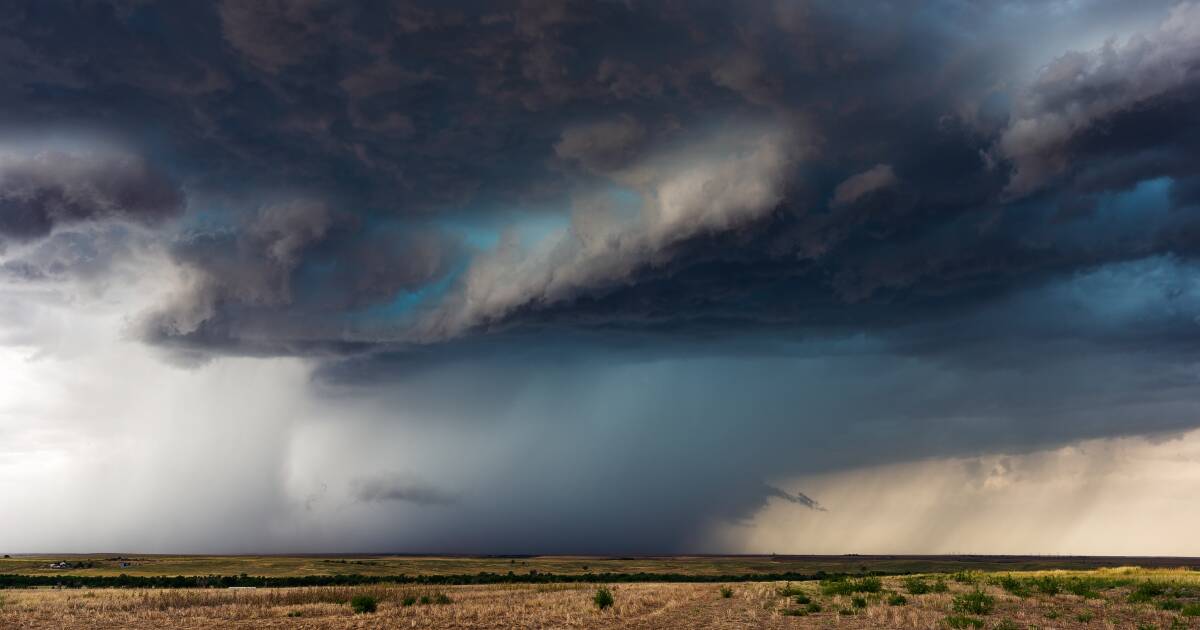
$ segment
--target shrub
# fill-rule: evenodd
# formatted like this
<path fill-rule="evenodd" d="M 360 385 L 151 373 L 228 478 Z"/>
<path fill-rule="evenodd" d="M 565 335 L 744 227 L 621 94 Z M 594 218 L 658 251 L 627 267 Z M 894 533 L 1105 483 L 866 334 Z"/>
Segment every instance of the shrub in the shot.
<path fill-rule="evenodd" d="M 792 586 L 790 582 L 787 582 L 784 587 L 779 588 L 777 591 L 778 596 L 787 597 L 804 594 L 804 592 L 801 588 Z"/>
<path fill-rule="evenodd" d="M 977 589 L 969 593 L 958 595 L 953 598 L 952 607 L 955 612 L 972 614 L 985 615 L 990 613 L 994 606 L 994 598 L 981 590 Z"/>
<path fill-rule="evenodd" d="M 784 609 L 780 611 L 780 615 L 787 616 L 805 616 L 808 614 L 805 610 L 799 609 Z"/>
<path fill-rule="evenodd" d="M 886 603 L 891 606 L 901 606 L 907 604 L 907 599 L 902 595 L 898 593 L 892 593 L 887 596 Z"/>
<path fill-rule="evenodd" d="M 864 597 L 856 596 L 851 598 L 851 604 L 853 608 L 861 609 L 867 607 L 867 603 Z"/>
<path fill-rule="evenodd" d="M 952 574 L 952 579 L 956 582 L 968 584 L 972 584 L 976 582 L 977 578 L 976 574 L 968 571 L 960 571 Z"/>
<path fill-rule="evenodd" d="M 722 586 L 720 589 L 720 596 L 723 598 L 731 598 L 733 594 L 733 590 L 731 588 Z"/>
<path fill-rule="evenodd" d="M 949 588 L 944 579 L 938 577 L 930 586 L 930 592 L 935 593 L 945 593 L 949 591 Z"/>
<path fill-rule="evenodd" d="M 1168 600 L 1164 600 L 1159 603 L 1159 608 L 1163 610 L 1173 611 L 1177 611 L 1182 610 L 1183 606 L 1182 602 L 1177 600 L 1169 599 Z"/>
<path fill-rule="evenodd" d="M 1044 616 L 1048 619 L 1052 620 L 1057 619 L 1060 615 L 1058 611 L 1054 610 L 1051 610 L 1046 612 Z"/>
<path fill-rule="evenodd" d="M 996 578 L 993 582 L 1009 593 L 1019 597 L 1026 597 L 1030 594 L 1028 585 L 1022 580 L 1015 578 L 1010 575 L 1007 575 Z"/>
<path fill-rule="evenodd" d="M 1182 607 L 1181 611 L 1180 611 L 1183 616 L 1194 617 L 1200 617 L 1200 603 L 1191 603 Z"/>
<path fill-rule="evenodd" d="M 847 580 L 840 578 L 822 580 L 821 585 L 822 592 L 827 595 L 850 595 L 854 593 L 876 593 L 882 591 L 882 581 L 877 577 L 869 577 L 871 576 L 853 580 Z"/>
<path fill-rule="evenodd" d="M 846 616 L 850 616 L 855 614 L 855 610 L 843 608 L 838 611 L 838 614 L 841 615 Z"/>
<path fill-rule="evenodd" d="M 421 605 L 430 605 L 432 602 L 432 598 L 428 595 L 422 595 L 418 598 L 417 603 Z"/>
<path fill-rule="evenodd" d="M 809 602 L 805 608 L 806 613 L 821 613 L 822 609 L 821 605 L 815 602 Z"/>
<path fill-rule="evenodd" d="M 432 599 L 432 603 L 436 605 L 444 605 L 451 604 L 452 600 L 446 594 L 442 593 L 436 593 Z"/>
<path fill-rule="evenodd" d="M 1066 582 L 1064 586 L 1065 590 L 1070 593 L 1088 599 L 1099 599 L 1100 595 L 1095 589 L 1092 581 L 1081 579 L 1073 579 Z"/>
<path fill-rule="evenodd" d="M 417 603 L 417 597 L 411 594 L 407 594 L 402 597 L 401 602 L 402 607 L 409 607 Z"/>
<path fill-rule="evenodd" d="M 955 629 L 976 628 L 976 629 L 983 628 L 984 624 L 983 620 L 977 618 L 961 615 L 951 615 L 944 619 L 945 623 L 951 628 Z"/>
<path fill-rule="evenodd" d="M 292 610 L 287 613 L 287 617 L 302 617 L 303 615 L 303 611 L 296 610 Z"/>
<path fill-rule="evenodd" d="M 1076 615 L 1077 620 L 1082 623 L 1088 623 L 1093 620 L 1094 616 L 1093 613 L 1084 611 Z"/>
<path fill-rule="evenodd" d="M 1166 592 L 1165 586 L 1159 583 L 1146 581 L 1138 584 L 1133 590 L 1128 597 L 1129 603 L 1143 603 L 1151 601 L 1155 597 L 1160 596 Z"/>
<path fill-rule="evenodd" d="M 799 593 L 793 596 L 793 600 L 796 604 L 803 605 L 808 604 L 812 601 L 807 594 L 803 593 Z"/>
<path fill-rule="evenodd" d="M 350 604 L 353 611 L 357 614 L 366 614 L 376 612 L 377 606 L 377 598 L 366 595 L 356 595 L 351 599 Z"/>
<path fill-rule="evenodd" d="M 930 585 L 922 578 L 913 577 L 904 580 L 904 584 L 906 589 L 910 594 L 917 595 L 925 594 L 930 592 Z"/>
<path fill-rule="evenodd" d="M 602 611 L 610 607 L 614 604 L 614 598 L 611 591 L 606 587 L 601 587 L 596 590 L 593 599 L 593 601 L 597 608 Z"/>
<path fill-rule="evenodd" d="M 1062 584 L 1059 579 L 1051 576 L 1043 576 L 1032 579 L 1032 584 L 1037 591 L 1043 594 L 1051 596 L 1057 595 L 1062 589 Z"/>

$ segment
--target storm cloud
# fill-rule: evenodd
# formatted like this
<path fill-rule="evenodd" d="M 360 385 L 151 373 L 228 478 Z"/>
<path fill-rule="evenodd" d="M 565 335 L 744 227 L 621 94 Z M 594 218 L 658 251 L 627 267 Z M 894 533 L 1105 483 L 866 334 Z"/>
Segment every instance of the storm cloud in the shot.
<path fill-rule="evenodd" d="M 932 459 L 1030 455 L 1081 441 L 1169 435 L 1195 429 L 1200 324 L 1200 2 L 841 2 L 328 2 L 321 0 L 184 4 L 87 0 L 60 12 L 18 1 L 0 22 L 0 343 L 75 382 L 88 381 L 66 357 L 94 356 L 98 374 L 128 361 L 171 392 L 201 382 L 217 401 L 234 391 L 247 405 L 214 404 L 224 417 L 251 424 L 261 409 L 262 465 L 247 452 L 235 468 L 261 481 L 229 504 L 247 522 L 270 522 L 254 542 L 333 548 L 341 531 L 374 548 L 496 552 L 711 549 L 710 531 L 786 507 L 817 523 L 848 508 L 805 488 L 803 481 Z M 116 434 L 146 432 L 174 447 L 188 430 L 213 449 L 222 439 L 198 411 L 155 424 L 169 410 L 125 383 L 107 404 Z M 13 399 L 11 409 L 40 408 L 63 436 L 85 430 L 65 419 L 86 414 L 71 405 Z M 22 425 L 20 439 L 41 445 L 46 435 Z M 188 542 L 216 550 L 198 526 Z M 247 391 L 258 365 L 267 389 Z M 139 400 L 125 421 L 117 400 Z M 0 423 L 26 415 L 0 407 Z"/>

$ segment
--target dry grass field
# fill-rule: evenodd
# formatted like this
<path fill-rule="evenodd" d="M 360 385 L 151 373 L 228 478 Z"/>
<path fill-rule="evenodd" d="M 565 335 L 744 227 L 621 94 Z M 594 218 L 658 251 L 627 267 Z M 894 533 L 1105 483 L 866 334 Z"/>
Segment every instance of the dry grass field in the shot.
<path fill-rule="evenodd" d="M 1088 571 L 931 575 L 917 577 L 855 578 L 839 581 L 788 583 L 681 584 L 641 583 L 610 585 L 614 604 L 603 612 L 592 602 L 597 586 L 580 584 L 462 586 L 436 588 L 393 585 L 280 589 L 25 589 L 0 591 L 0 628 L 470 628 L 980 628 L 991 629 L 1110 628 L 1157 629 L 1200 628 L 1200 571 L 1125 568 Z M 375 599 L 376 612 L 356 614 L 348 602 L 357 595 Z"/>
<path fill-rule="evenodd" d="M 100 576 L 125 574 L 135 576 L 251 575 L 268 577 L 322 575 L 460 575 L 487 572 L 546 573 L 573 575 L 588 573 L 647 573 L 693 575 L 737 575 L 758 574 L 877 571 L 883 573 L 941 572 L 970 570 L 989 571 L 1025 571 L 1043 569 L 1089 569 L 1120 566 L 1177 567 L 1198 562 L 1190 558 L 1124 558 L 1120 557 L 847 555 L 841 556 L 640 556 L 632 557 L 554 556 L 505 557 L 381 555 L 221 556 L 128 554 L 20 554 L 0 558 L 0 574 L 47 575 L 62 574 Z M 87 568 L 53 569 L 51 563 L 63 562 L 88 564 Z"/>

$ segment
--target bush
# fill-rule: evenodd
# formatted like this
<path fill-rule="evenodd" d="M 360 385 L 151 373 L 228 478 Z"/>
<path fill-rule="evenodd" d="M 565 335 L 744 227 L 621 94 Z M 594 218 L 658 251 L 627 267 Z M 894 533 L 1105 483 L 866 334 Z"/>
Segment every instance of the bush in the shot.
<path fill-rule="evenodd" d="M 733 594 L 733 590 L 728 587 L 720 587 L 720 596 L 723 598 L 731 598 Z"/>
<path fill-rule="evenodd" d="M 1177 611 L 1182 610 L 1183 606 L 1182 602 L 1177 600 L 1170 599 L 1159 602 L 1159 608 L 1163 610 L 1173 611 Z"/>
<path fill-rule="evenodd" d="M 1009 593 L 1019 597 L 1026 597 L 1030 594 L 1028 585 L 1025 582 L 1010 575 L 1006 575 L 995 579 L 994 583 Z"/>
<path fill-rule="evenodd" d="M 780 611 L 780 615 L 787 616 L 805 616 L 808 614 L 805 610 L 799 609 L 784 609 Z"/>
<path fill-rule="evenodd" d="M 611 591 L 606 587 L 602 587 L 597 589 L 592 600 L 598 609 L 602 611 L 610 607 L 614 604 L 614 598 Z"/>
<path fill-rule="evenodd" d="M 977 628 L 975 629 L 983 628 L 984 622 L 980 619 L 962 615 L 951 615 L 944 618 L 945 623 L 951 628 L 956 629 Z"/>
<path fill-rule="evenodd" d="M 866 577 L 854 580 L 847 580 L 840 578 L 823 580 L 821 583 L 821 589 L 824 594 L 829 595 L 850 595 L 854 593 L 876 593 L 882 591 L 882 581 L 877 577 Z"/>
<path fill-rule="evenodd" d="M 806 613 L 821 613 L 822 609 L 821 605 L 815 602 L 809 602 L 805 608 Z"/>
<path fill-rule="evenodd" d="M 402 597 L 401 602 L 402 607 L 409 607 L 417 603 L 417 597 L 411 594 L 407 594 Z"/>
<path fill-rule="evenodd" d="M 1057 595 L 1062 589 L 1062 584 L 1060 580 L 1054 577 L 1048 576 L 1043 576 L 1032 579 L 1032 584 L 1037 591 L 1043 594 L 1051 596 Z"/>
<path fill-rule="evenodd" d="M 1142 603 L 1151 601 L 1153 598 L 1164 594 L 1167 591 L 1164 585 L 1154 582 L 1140 582 L 1133 590 L 1128 597 L 1129 603 Z"/>
<path fill-rule="evenodd" d="M 958 595 L 953 598 L 952 607 L 955 612 L 982 615 L 988 614 L 993 610 L 994 604 L 994 598 L 981 590 L 978 589 L 969 593 Z"/>
<path fill-rule="evenodd" d="M 350 604 L 353 611 L 357 614 L 366 614 L 376 612 L 377 608 L 377 598 L 366 595 L 356 595 L 351 599 Z"/>
<path fill-rule="evenodd" d="M 1180 612 L 1183 616 L 1194 617 L 1200 617 L 1200 603 L 1191 603 L 1183 606 Z"/>
<path fill-rule="evenodd" d="M 902 595 L 898 593 L 892 593 L 887 596 L 886 603 L 891 606 L 901 606 L 907 604 L 907 599 Z"/>
<path fill-rule="evenodd" d="M 904 582 L 905 587 L 908 592 L 913 595 L 918 595 L 925 594 L 930 592 L 930 585 L 922 578 L 913 577 L 905 579 Z"/>
<path fill-rule="evenodd" d="M 851 598 L 851 603 L 852 607 L 860 609 L 867 607 L 867 603 L 864 597 L 856 596 Z"/>
<path fill-rule="evenodd" d="M 1076 615 L 1077 620 L 1082 623 L 1088 623 L 1093 620 L 1094 616 L 1093 613 L 1084 611 Z"/>
<path fill-rule="evenodd" d="M 446 594 L 442 593 L 438 593 L 433 596 L 432 603 L 438 605 L 444 605 L 451 604 L 452 600 Z"/>
<path fill-rule="evenodd" d="M 807 594 L 803 593 L 799 593 L 793 596 L 793 600 L 796 604 L 801 605 L 810 604 L 811 600 Z"/>

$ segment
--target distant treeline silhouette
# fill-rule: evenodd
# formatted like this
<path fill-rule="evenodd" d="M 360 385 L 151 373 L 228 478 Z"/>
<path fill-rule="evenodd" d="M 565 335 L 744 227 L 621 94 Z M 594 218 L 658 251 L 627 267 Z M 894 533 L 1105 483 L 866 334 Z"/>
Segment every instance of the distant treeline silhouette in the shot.
<path fill-rule="evenodd" d="M 362 575 L 358 574 L 285 576 L 271 577 L 242 575 L 170 576 L 133 576 L 124 574 L 115 576 L 40 575 L 0 574 L 0 589 L 47 587 L 75 588 L 212 588 L 247 587 L 277 588 L 284 587 L 347 586 L 387 583 L 429 585 L 461 585 L 517 583 L 617 583 L 650 582 L 705 583 L 759 581 L 805 581 L 852 575 L 897 575 L 907 573 L 877 572 L 847 574 L 818 571 L 814 573 L 760 573 L 729 575 L 692 575 L 673 573 L 606 573 L 560 574 L 533 572 L 523 574 L 483 572 L 476 574 L 438 575 Z"/>

